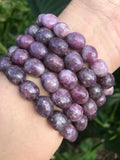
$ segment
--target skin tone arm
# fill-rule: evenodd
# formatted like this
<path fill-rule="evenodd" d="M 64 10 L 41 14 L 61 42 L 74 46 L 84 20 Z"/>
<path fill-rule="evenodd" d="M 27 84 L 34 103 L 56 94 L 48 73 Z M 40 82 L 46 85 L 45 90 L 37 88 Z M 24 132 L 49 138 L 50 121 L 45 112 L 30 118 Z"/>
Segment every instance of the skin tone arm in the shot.
<path fill-rule="evenodd" d="M 10 83 L 4 75 L 0 72 L 0 81 L 1 87 L 0 94 L 0 123 L 1 121 L 0 130 L 0 160 L 49 160 L 58 148 L 62 142 L 62 138 L 57 131 L 56 131 L 49 126 L 45 118 L 43 118 L 37 114 L 33 107 L 33 103 L 26 100 L 19 95 L 18 87 Z M 67 23 L 72 31 L 77 31 L 83 34 L 86 38 L 88 44 L 95 46 L 98 51 L 99 58 L 104 59 L 108 66 L 109 72 L 113 72 L 119 67 L 120 51 L 120 26 L 119 28 L 120 20 L 120 8 L 120 4 L 119 0 L 106 0 L 101 2 L 101 0 L 72 0 L 68 7 L 63 11 L 59 17 L 61 21 Z M 29 76 L 26 78 L 33 81 L 40 87 L 41 95 L 47 95 L 47 94 L 41 85 L 39 80 Z"/>

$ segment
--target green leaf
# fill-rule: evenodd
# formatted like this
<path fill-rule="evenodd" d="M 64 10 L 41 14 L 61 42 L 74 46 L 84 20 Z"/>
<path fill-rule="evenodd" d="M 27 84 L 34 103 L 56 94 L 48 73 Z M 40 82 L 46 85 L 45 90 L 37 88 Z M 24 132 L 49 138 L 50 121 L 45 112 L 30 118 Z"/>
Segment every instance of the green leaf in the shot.
<path fill-rule="evenodd" d="M 71 0 L 27 0 L 35 16 L 38 16 L 38 14 L 43 13 L 52 13 L 58 16 L 62 11 L 68 4 Z"/>

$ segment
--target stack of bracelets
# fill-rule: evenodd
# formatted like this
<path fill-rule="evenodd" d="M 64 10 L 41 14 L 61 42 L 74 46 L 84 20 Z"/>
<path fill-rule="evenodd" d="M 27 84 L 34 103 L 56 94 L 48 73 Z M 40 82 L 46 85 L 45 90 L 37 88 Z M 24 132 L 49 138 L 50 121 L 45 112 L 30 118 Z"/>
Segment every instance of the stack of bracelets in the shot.
<path fill-rule="evenodd" d="M 25 35 L 19 35 L 16 40 L 16 46 L 11 46 L 8 50 L 8 56 L 4 56 L 0 58 L 0 70 L 4 72 L 7 76 L 8 80 L 15 84 L 19 85 L 19 90 L 21 95 L 26 99 L 35 102 L 35 110 L 43 117 L 47 118 L 49 124 L 56 130 L 60 132 L 63 137 L 73 143 L 77 138 L 78 134 L 77 130 L 82 131 L 86 129 L 89 120 L 96 118 L 97 108 L 103 105 L 106 101 L 106 95 L 112 95 L 114 91 L 114 76 L 110 73 L 108 73 L 108 68 L 106 64 L 103 60 L 97 58 L 98 56 L 97 52 L 95 48 L 89 45 L 85 45 L 86 41 L 83 35 L 77 32 L 70 33 L 70 30 L 66 23 L 60 22 L 56 16 L 52 14 L 40 14 L 36 20 L 37 25 L 32 25 L 25 30 Z M 39 96 L 40 91 L 38 86 L 31 81 L 25 79 L 26 73 L 36 77 L 40 77 L 41 83 L 45 90 L 49 92 L 50 97 L 46 96 Z M 54 104 L 60 109 L 54 110 Z"/>

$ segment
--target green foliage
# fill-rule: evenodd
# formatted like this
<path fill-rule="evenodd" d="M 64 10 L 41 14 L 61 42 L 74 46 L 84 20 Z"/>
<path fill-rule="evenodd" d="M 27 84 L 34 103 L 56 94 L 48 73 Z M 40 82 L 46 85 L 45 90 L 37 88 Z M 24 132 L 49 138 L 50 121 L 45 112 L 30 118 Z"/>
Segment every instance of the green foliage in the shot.
<path fill-rule="evenodd" d="M 34 22 L 34 17 L 29 7 L 28 6 L 27 2 L 24 0 L 1 0 L 0 3 L 0 54 L 6 54 L 7 52 L 7 48 L 10 46 L 15 44 L 15 39 L 17 35 L 25 33 L 24 32 L 25 28 Z"/>

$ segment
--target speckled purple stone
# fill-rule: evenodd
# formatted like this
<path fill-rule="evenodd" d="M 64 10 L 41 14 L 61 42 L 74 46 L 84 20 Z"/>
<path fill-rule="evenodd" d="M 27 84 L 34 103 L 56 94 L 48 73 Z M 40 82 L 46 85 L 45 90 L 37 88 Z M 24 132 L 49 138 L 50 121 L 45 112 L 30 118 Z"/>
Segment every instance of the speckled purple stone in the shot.
<path fill-rule="evenodd" d="M 92 72 L 94 71 L 88 68 L 82 68 L 80 72 L 78 72 L 78 78 L 81 84 L 85 86 L 85 87 L 89 87 L 96 83 L 96 76 L 94 72 Z"/>
<path fill-rule="evenodd" d="M 87 116 L 89 120 L 94 120 L 96 118 L 97 114 L 97 112 L 92 115 L 89 115 Z"/>
<path fill-rule="evenodd" d="M 86 115 L 83 115 L 81 119 L 80 119 L 76 122 L 74 122 L 74 124 L 76 128 L 78 131 L 82 131 L 86 129 L 88 124 L 88 119 Z"/>
<path fill-rule="evenodd" d="M 12 56 L 12 60 L 15 64 L 19 65 L 23 65 L 29 57 L 29 54 L 27 50 L 23 49 L 16 49 Z"/>
<path fill-rule="evenodd" d="M 6 75 L 9 80 L 13 83 L 15 84 L 19 84 L 23 82 L 25 79 L 25 73 L 21 68 L 16 65 L 11 65 L 6 71 Z"/>
<path fill-rule="evenodd" d="M 42 84 L 45 89 L 46 90 L 51 93 L 52 93 L 56 92 L 59 88 L 59 82 L 55 74 L 51 72 L 46 72 L 42 74 L 41 78 L 41 82 Z"/>
<path fill-rule="evenodd" d="M 31 55 L 32 56 L 39 59 L 43 59 L 46 55 L 48 52 L 46 46 L 44 44 L 37 42 L 35 42 L 31 44 L 29 50 L 29 51 Z"/>
<path fill-rule="evenodd" d="M 75 142 L 78 136 L 78 133 L 74 126 L 72 124 L 68 124 L 60 133 L 64 138 L 71 142 Z"/>
<path fill-rule="evenodd" d="M 12 63 L 9 57 L 5 56 L 1 56 L 3 57 L 0 57 L 0 71 L 4 71 L 2 72 L 6 71 L 8 67 L 12 65 Z"/>
<path fill-rule="evenodd" d="M 28 49 L 29 47 L 34 41 L 33 37 L 29 35 L 22 35 L 17 43 L 18 46 L 23 49 Z"/>
<path fill-rule="evenodd" d="M 46 67 L 52 71 L 56 72 L 60 72 L 64 67 L 64 63 L 62 58 L 61 58 L 55 54 L 53 53 L 49 53 L 51 54 L 47 54 L 44 59 L 44 63 Z"/>
<path fill-rule="evenodd" d="M 71 106 L 72 100 L 71 95 L 69 93 L 66 89 L 61 88 L 57 90 L 58 91 L 52 94 L 52 99 L 56 106 L 62 109 L 66 109 L 69 108 L 70 104 Z"/>
<path fill-rule="evenodd" d="M 114 92 L 114 87 L 112 87 L 108 89 L 103 89 L 103 93 L 106 95 L 112 95 Z"/>
<path fill-rule="evenodd" d="M 77 32 L 73 32 L 69 34 L 68 34 L 66 38 L 66 40 L 70 47 L 74 49 L 78 50 L 82 49 L 85 45 L 86 41 L 84 36 L 81 34 Z"/>
<path fill-rule="evenodd" d="M 45 68 L 42 62 L 39 60 L 35 58 L 30 58 L 25 62 L 24 69 L 27 73 L 37 77 L 41 76 L 44 72 L 45 70 Z"/>
<path fill-rule="evenodd" d="M 36 21 L 37 25 L 41 27 L 42 25 L 42 19 L 43 15 L 44 15 L 46 14 L 42 14 L 38 15 L 38 16 Z"/>
<path fill-rule="evenodd" d="M 22 36 L 23 35 L 19 35 L 16 39 L 16 45 L 19 46 L 20 40 Z"/>
<path fill-rule="evenodd" d="M 28 28 L 26 28 L 24 32 L 25 35 L 28 35 Z"/>
<path fill-rule="evenodd" d="M 53 102 L 51 100 L 48 96 L 41 96 L 37 99 L 36 103 L 35 108 L 38 113 L 43 117 L 47 118 L 53 114 L 54 108 Z"/>
<path fill-rule="evenodd" d="M 93 46 L 87 45 L 82 49 L 82 50 L 81 54 L 84 61 L 88 63 L 92 63 L 96 61 L 98 57 L 98 55 L 97 51 Z"/>
<path fill-rule="evenodd" d="M 53 116 L 48 117 L 48 121 L 51 126 L 56 130 L 58 131 L 62 131 L 68 124 L 68 121 L 66 116 L 60 111 L 53 111 L 55 112 L 51 115 Z"/>
<path fill-rule="evenodd" d="M 27 33 L 28 34 L 35 38 L 37 31 L 38 33 L 39 27 L 36 25 L 32 25 L 28 28 Z"/>
<path fill-rule="evenodd" d="M 83 114 L 83 110 L 81 106 L 75 103 L 71 104 L 67 110 L 65 112 L 67 116 L 70 120 L 74 122 L 75 121 L 77 121 L 82 118 Z"/>
<path fill-rule="evenodd" d="M 19 85 L 19 89 L 20 93 L 24 98 L 33 101 L 31 100 L 36 100 L 38 97 L 40 92 L 38 87 L 34 82 L 27 80 L 24 81 L 24 82 Z"/>
<path fill-rule="evenodd" d="M 107 74 L 107 75 L 103 77 L 99 77 L 98 80 L 98 81 L 102 87 L 102 88 L 106 89 L 111 88 L 114 84 L 115 80 L 114 76 L 110 73 Z"/>
<path fill-rule="evenodd" d="M 48 43 L 50 40 L 51 39 L 55 36 L 54 35 L 52 31 L 50 29 L 43 27 L 44 28 L 40 28 L 38 32 L 36 34 L 36 40 L 42 43 L 48 44 Z"/>
<path fill-rule="evenodd" d="M 57 37 L 58 36 L 59 38 L 63 38 L 67 36 L 70 32 L 70 30 L 67 24 L 62 22 L 57 23 L 54 27 L 53 30 Z"/>
<path fill-rule="evenodd" d="M 95 73 L 98 77 L 102 77 L 107 75 L 108 71 L 108 68 L 106 64 L 103 60 L 99 59 L 98 59 L 93 63 L 91 64 L 91 68 Z"/>
<path fill-rule="evenodd" d="M 103 94 L 100 98 L 95 101 L 98 107 L 99 107 L 105 104 L 106 100 L 106 96 L 104 95 Z"/>
<path fill-rule="evenodd" d="M 58 19 L 55 15 L 51 14 L 46 14 L 42 16 L 42 24 L 46 27 L 50 29 L 52 29 L 55 25 L 56 24 L 57 24 L 59 20 Z"/>
<path fill-rule="evenodd" d="M 97 110 L 97 106 L 94 100 L 90 99 L 89 98 L 88 102 L 83 105 L 83 107 L 85 114 L 88 118 L 89 119 L 90 117 L 90 119 L 94 117 L 94 115 L 96 115 Z"/>
<path fill-rule="evenodd" d="M 68 53 L 65 57 L 65 64 L 66 68 L 72 70 L 73 72 L 77 72 L 81 70 L 83 66 L 83 61 L 79 53 L 75 51 L 72 51 Z"/>
<path fill-rule="evenodd" d="M 77 86 L 70 91 L 72 92 L 70 92 L 74 102 L 79 104 L 83 104 L 87 102 L 89 97 L 88 91 L 82 86 L 79 85 Z"/>
<path fill-rule="evenodd" d="M 8 56 L 11 57 L 12 57 L 12 55 L 17 48 L 18 50 L 18 47 L 16 46 L 11 46 L 8 50 Z"/>
<path fill-rule="evenodd" d="M 67 89 L 72 89 L 77 85 L 78 79 L 75 73 L 67 69 L 63 69 L 59 74 L 58 77 L 61 84 Z"/>
<path fill-rule="evenodd" d="M 101 97 L 103 92 L 102 93 L 102 89 L 100 85 L 98 84 L 94 84 L 94 86 L 89 87 L 88 92 L 89 92 L 89 96 L 93 99 L 95 100 L 100 98 Z"/>
<path fill-rule="evenodd" d="M 59 38 L 52 38 L 50 41 L 49 45 L 49 49 L 56 54 L 60 56 L 63 56 L 67 54 L 68 50 L 68 45 L 63 39 Z"/>

